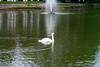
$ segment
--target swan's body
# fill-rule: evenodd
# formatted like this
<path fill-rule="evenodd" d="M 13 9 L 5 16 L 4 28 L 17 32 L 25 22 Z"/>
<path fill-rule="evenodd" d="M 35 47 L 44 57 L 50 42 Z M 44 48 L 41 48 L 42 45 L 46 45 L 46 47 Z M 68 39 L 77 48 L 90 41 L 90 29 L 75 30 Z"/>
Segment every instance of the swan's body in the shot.
<path fill-rule="evenodd" d="M 54 42 L 54 33 L 52 33 L 51 36 L 53 38 L 49 39 L 51 38 L 43 38 L 40 40 L 37 41 L 45 45 L 49 45 Z"/>

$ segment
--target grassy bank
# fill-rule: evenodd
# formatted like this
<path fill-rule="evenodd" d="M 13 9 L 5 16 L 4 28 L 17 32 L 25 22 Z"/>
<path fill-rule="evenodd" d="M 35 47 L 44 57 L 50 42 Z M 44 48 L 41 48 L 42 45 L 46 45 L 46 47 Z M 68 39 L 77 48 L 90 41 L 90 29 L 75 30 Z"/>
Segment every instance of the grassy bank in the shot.
<path fill-rule="evenodd" d="M 39 1 L 41 2 L 34 1 L 30 1 L 24 2 L 20 1 L 14 2 L 10 2 L 2 1 L 4 2 L 0 2 L 0 4 L 32 4 L 41 3 L 45 3 L 43 2 Z"/>
<path fill-rule="evenodd" d="M 44 9 L 45 4 L 42 2 L 0 2 L 0 9 Z M 61 8 L 81 8 L 85 7 L 86 8 L 88 6 L 92 6 L 93 7 L 97 5 L 92 4 L 94 5 L 90 4 L 91 5 L 87 4 L 89 5 L 81 3 L 80 3 L 58 3 L 58 7 Z"/>
<path fill-rule="evenodd" d="M 44 7 L 44 3 L 42 2 L 0 2 L 0 9 L 26 9 L 24 8 L 28 9 L 32 8 L 39 9 L 43 9 Z"/>

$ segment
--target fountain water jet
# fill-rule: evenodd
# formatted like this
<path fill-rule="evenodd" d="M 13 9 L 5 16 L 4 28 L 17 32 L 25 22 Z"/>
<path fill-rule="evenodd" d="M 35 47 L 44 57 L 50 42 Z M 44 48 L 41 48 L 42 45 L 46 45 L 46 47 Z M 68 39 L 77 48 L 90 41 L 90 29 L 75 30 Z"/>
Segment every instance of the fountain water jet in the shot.
<path fill-rule="evenodd" d="M 56 0 L 46 0 L 45 7 L 46 12 L 51 13 L 53 13 L 55 8 L 57 9 L 57 4 Z"/>
<path fill-rule="evenodd" d="M 55 0 L 46 0 L 45 5 L 45 13 L 46 11 L 45 15 L 46 13 L 45 18 L 45 22 L 47 34 L 51 34 L 53 31 L 54 33 L 54 31 L 56 24 L 57 16 L 55 14 L 55 9 L 59 9 L 57 7 L 57 1 Z"/>

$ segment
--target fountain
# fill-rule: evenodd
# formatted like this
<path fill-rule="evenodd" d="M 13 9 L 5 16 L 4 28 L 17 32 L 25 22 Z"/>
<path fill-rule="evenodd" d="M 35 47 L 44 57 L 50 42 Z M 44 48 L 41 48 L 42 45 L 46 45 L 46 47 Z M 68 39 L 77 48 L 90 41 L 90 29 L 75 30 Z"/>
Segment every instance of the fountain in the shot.
<path fill-rule="evenodd" d="M 47 31 L 46 29 L 47 33 L 48 34 L 52 34 L 50 33 L 54 32 L 55 24 L 56 24 L 56 20 L 57 16 L 53 15 L 55 14 L 55 9 L 59 9 L 57 7 L 57 1 L 55 0 L 46 0 L 45 5 L 45 13 L 43 13 L 48 15 L 45 15 L 45 21 L 46 23 L 45 22 L 46 26 Z"/>
<path fill-rule="evenodd" d="M 57 0 L 46 0 L 45 5 L 45 11 L 40 13 L 43 14 L 54 14 L 65 15 L 72 14 L 74 13 L 66 12 L 68 13 L 64 12 L 60 12 L 59 7 L 58 3 L 57 5 Z M 81 0 L 79 0 L 79 1 L 80 1 Z"/>
<path fill-rule="evenodd" d="M 57 4 L 56 0 L 46 0 L 45 7 L 45 12 L 52 14 L 54 14 L 54 9 L 56 8 L 57 10 Z"/>

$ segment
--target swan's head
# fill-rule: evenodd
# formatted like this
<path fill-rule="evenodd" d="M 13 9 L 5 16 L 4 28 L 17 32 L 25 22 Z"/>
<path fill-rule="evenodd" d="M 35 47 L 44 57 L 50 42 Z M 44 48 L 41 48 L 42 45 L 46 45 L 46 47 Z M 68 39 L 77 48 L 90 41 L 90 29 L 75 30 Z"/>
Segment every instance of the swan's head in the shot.
<path fill-rule="evenodd" d="M 54 33 L 50 33 L 53 35 L 54 35 Z"/>

